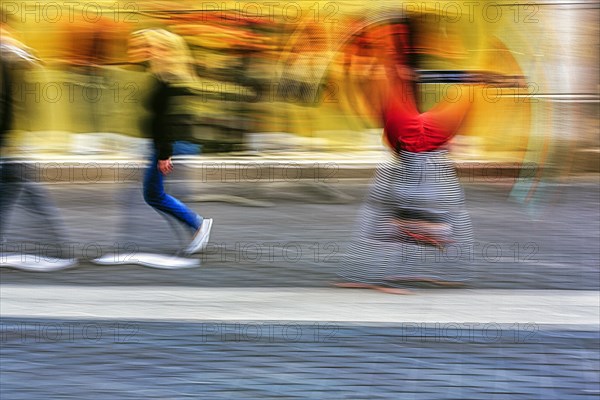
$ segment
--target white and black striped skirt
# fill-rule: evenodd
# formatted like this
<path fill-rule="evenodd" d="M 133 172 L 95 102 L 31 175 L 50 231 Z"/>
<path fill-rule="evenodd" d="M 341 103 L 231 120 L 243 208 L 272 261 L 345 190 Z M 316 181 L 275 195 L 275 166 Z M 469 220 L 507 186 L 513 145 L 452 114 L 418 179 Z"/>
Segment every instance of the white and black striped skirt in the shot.
<path fill-rule="evenodd" d="M 428 152 L 416 153 L 402 151 L 394 155 L 390 161 L 380 165 L 359 216 L 356 232 L 337 274 L 344 281 L 390 286 L 403 286 L 402 281 L 435 280 L 450 282 L 463 282 L 468 280 L 469 263 L 473 257 L 471 221 L 466 209 L 464 192 L 459 182 L 453 162 L 448 158 L 446 149 Z"/>

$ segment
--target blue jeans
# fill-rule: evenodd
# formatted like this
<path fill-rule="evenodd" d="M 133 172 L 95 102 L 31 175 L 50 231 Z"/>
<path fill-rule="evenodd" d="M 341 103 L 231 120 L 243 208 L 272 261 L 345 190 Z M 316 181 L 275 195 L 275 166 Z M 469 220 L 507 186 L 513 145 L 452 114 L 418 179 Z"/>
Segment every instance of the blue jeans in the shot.
<path fill-rule="evenodd" d="M 203 218 L 190 209 L 179 200 L 165 193 L 162 173 L 157 169 L 158 159 L 156 152 L 152 157 L 150 164 L 147 169 L 144 177 L 143 186 L 143 192 L 146 203 L 157 210 L 172 216 L 191 228 L 195 232 L 202 224 Z"/>

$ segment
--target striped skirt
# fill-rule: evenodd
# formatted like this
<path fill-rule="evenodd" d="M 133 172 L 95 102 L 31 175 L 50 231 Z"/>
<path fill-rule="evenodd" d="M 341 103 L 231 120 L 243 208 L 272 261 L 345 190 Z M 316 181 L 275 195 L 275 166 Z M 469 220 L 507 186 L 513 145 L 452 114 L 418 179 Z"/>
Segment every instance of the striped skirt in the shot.
<path fill-rule="evenodd" d="M 359 216 L 357 230 L 339 269 L 338 274 L 343 281 L 390 286 L 402 286 L 403 277 L 409 280 L 431 279 L 455 282 L 463 282 L 468 279 L 468 265 L 473 257 L 472 225 L 466 209 L 464 192 L 458 180 L 453 163 L 448 157 L 446 149 L 431 152 L 415 153 L 401 151 L 379 167 Z"/>

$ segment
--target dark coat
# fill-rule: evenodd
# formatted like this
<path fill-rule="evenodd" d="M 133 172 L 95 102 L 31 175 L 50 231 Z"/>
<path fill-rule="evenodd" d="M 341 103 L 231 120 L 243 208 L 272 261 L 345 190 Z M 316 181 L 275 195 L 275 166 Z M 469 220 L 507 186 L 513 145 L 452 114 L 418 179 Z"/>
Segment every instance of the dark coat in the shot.
<path fill-rule="evenodd" d="M 6 134 L 10 131 L 12 123 L 12 111 L 13 103 L 11 93 L 11 87 L 12 83 L 9 63 L 2 51 L 0 59 L 0 148 L 3 147 Z"/>
<path fill-rule="evenodd" d="M 37 65 L 39 61 L 33 55 L 22 49 L 10 45 L 0 44 L 0 149 L 4 146 L 7 133 L 12 129 L 14 101 L 13 94 L 13 87 L 16 83 L 16 71 L 30 69 Z"/>
<path fill-rule="evenodd" d="M 172 106 L 176 97 L 181 96 L 190 95 L 190 91 L 186 88 L 175 86 L 167 81 L 156 76 L 155 82 L 148 103 L 148 110 L 151 112 L 148 129 L 150 136 L 153 140 L 154 144 L 159 160 L 164 160 L 170 158 L 173 152 L 173 143 L 176 139 L 177 126 L 176 125 L 176 118 L 173 113 Z"/>

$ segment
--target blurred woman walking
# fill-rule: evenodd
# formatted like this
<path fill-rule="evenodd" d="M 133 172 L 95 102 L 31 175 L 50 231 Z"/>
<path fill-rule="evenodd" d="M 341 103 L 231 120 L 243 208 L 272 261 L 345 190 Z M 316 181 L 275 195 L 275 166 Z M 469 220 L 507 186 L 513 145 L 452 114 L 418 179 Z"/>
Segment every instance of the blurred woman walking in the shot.
<path fill-rule="evenodd" d="M 409 25 L 404 22 L 394 26 L 387 43 L 378 43 L 386 49 L 380 56 L 387 78 L 387 86 L 378 88 L 369 96 L 376 102 L 378 96 L 381 106 L 380 114 L 384 130 L 384 137 L 393 154 L 391 160 L 379 167 L 359 217 L 358 229 L 338 273 L 341 280 L 335 286 L 349 288 L 368 288 L 396 294 L 410 293 L 402 287 L 417 285 L 456 286 L 465 280 L 459 264 L 467 263 L 471 257 L 472 229 L 470 219 L 465 207 L 465 198 L 452 162 L 448 157 L 447 144 L 460 126 L 470 106 L 469 96 L 462 96 L 453 102 L 442 102 L 423 114 L 418 110 L 416 96 L 416 74 L 411 61 L 411 41 Z M 452 267 L 447 262 L 451 258 L 458 265 Z"/>
<path fill-rule="evenodd" d="M 154 79 L 154 86 L 148 105 L 150 116 L 149 125 L 146 129 L 153 141 L 153 149 L 149 165 L 144 175 L 143 190 L 145 201 L 156 210 L 167 214 L 175 218 L 194 232 L 192 240 L 184 252 L 191 254 L 203 251 L 208 243 L 213 221 L 199 215 L 177 199 L 165 192 L 163 176 L 170 174 L 174 168 L 171 159 L 173 152 L 172 126 L 170 122 L 170 108 L 175 97 L 187 93 L 186 85 L 192 85 L 196 80 L 191 56 L 185 41 L 179 36 L 162 29 L 147 29 L 133 32 L 130 38 L 129 57 L 131 62 L 145 64 Z"/>

